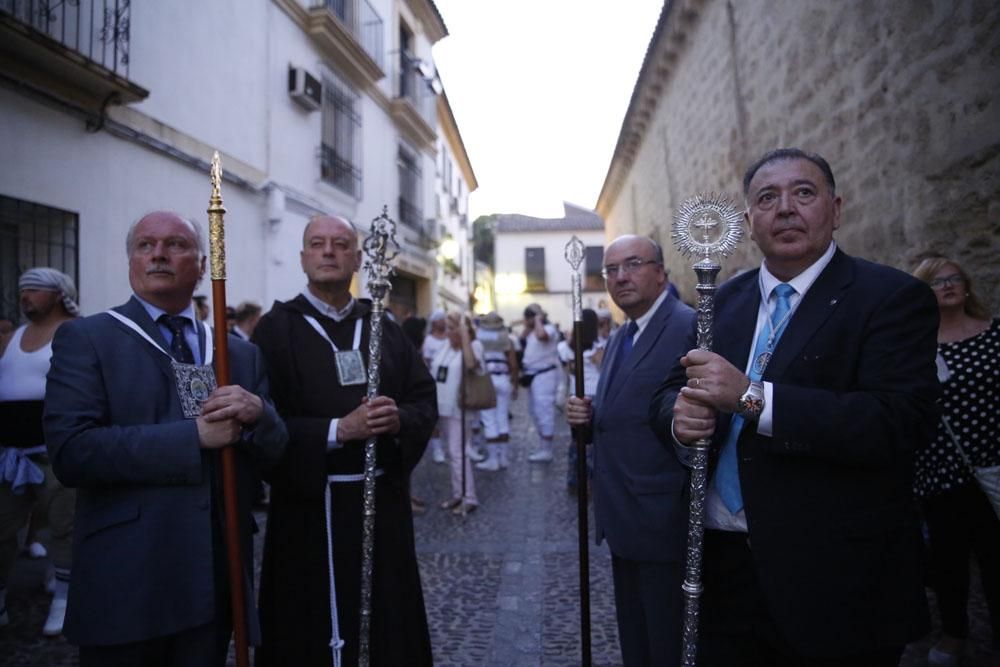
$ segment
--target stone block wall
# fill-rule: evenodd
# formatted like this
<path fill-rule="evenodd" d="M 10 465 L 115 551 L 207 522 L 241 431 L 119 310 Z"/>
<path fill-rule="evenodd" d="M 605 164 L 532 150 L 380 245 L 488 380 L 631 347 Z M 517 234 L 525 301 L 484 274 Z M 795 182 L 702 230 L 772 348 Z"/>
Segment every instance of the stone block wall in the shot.
<path fill-rule="evenodd" d="M 977 281 L 977 289 L 1000 315 L 1000 3 L 990 0 L 879 2 L 848 0 L 832 3 L 819 0 L 675 0 L 666 18 L 668 28 L 651 48 L 639 83 L 646 96 L 634 101 L 624 128 L 640 137 L 628 151 L 619 143 L 597 210 L 606 218 L 608 238 L 628 232 L 650 234 L 668 246 L 671 215 L 681 200 L 698 192 L 719 191 L 740 195 L 744 168 L 764 151 L 781 146 L 796 146 L 825 155 L 833 167 L 844 202 L 843 224 L 834 237 L 845 251 L 909 271 L 926 252 L 943 253 L 964 264 Z M 667 264 L 685 299 L 694 299 L 694 275 L 689 262 L 667 247 Z M 749 241 L 725 263 L 722 278 L 759 263 L 760 255 Z"/>

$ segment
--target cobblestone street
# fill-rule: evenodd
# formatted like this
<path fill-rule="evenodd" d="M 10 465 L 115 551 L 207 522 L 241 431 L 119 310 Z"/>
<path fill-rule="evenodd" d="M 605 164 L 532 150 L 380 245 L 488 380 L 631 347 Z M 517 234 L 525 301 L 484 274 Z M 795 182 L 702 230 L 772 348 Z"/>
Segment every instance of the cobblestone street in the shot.
<path fill-rule="evenodd" d="M 464 518 L 437 509 L 437 503 L 449 494 L 448 465 L 433 464 L 429 452 L 413 474 L 413 492 L 428 503 L 427 512 L 415 518 L 418 554 L 436 664 L 443 666 L 579 665 L 576 498 L 566 492 L 566 450 L 570 437 L 564 421 L 557 417 L 556 460 L 551 464 L 532 464 L 525 460 L 536 437 L 527 417 L 524 397 L 514 407 L 511 468 L 495 473 L 476 471 L 476 484 L 481 508 Z M 39 634 L 47 612 L 48 596 L 41 590 L 46 561 L 19 558 L 8 597 L 11 624 L 0 629 L 0 665 L 76 666 L 75 649 L 63 639 L 44 639 Z M 609 551 L 592 545 L 590 574 L 594 665 L 620 665 L 614 610 Z M 1000 664 L 997 654 L 990 652 L 990 631 L 977 577 L 971 605 L 971 638 L 966 653 L 966 667 L 986 667 Z M 909 646 L 900 667 L 923 667 L 931 637 Z"/>

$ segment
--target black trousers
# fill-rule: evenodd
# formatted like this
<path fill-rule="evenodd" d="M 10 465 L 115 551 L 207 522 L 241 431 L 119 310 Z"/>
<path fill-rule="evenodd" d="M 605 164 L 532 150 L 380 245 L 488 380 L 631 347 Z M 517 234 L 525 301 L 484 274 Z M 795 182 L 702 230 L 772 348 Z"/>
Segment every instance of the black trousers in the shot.
<path fill-rule="evenodd" d="M 681 641 L 683 602 L 681 588 L 683 567 L 681 563 L 635 561 L 622 558 L 612 554 L 612 565 L 618 629 L 624 667 L 653 665 L 667 667 L 678 665 L 681 657 Z"/>
<path fill-rule="evenodd" d="M 847 654 L 827 659 L 812 659 L 798 655 L 782 639 L 774 620 L 767 608 L 757 577 L 746 534 L 715 530 L 705 530 L 703 579 L 697 664 L 704 667 L 870 667 L 897 667 L 905 646 L 858 654 Z"/>
<path fill-rule="evenodd" d="M 231 624 L 227 621 L 214 622 L 174 634 L 131 643 L 105 646 L 79 646 L 79 667 L 221 667 L 225 665 L 231 634 Z"/>
<path fill-rule="evenodd" d="M 985 597 L 990 614 L 994 643 L 1000 646 L 1000 523 L 988 499 L 975 481 L 924 500 L 922 506 L 930 540 L 930 561 L 929 573 L 941 616 L 944 633 L 957 638 L 966 638 L 968 634 L 968 603 L 970 580 L 970 556 L 975 556 L 979 566 Z"/>

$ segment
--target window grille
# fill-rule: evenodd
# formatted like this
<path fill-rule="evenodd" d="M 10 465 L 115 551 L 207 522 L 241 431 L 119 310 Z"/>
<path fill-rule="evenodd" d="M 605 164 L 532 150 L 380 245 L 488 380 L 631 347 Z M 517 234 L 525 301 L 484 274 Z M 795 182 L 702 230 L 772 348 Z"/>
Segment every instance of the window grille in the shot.
<path fill-rule="evenodd" d="M 17 322 L 20 318 L 18 280 L 21 274 L 28 269 L 38 267 L 49 267 L 57 269 L 72 277 L 79 290 L 78 255 L 78 215 L 71 212 L 0 195 L 0 317 L 5 317 Z"/>
<path fill-rule="evenodd" d="M 422 203 L 421 199 L 422 177 L 417 154 L 400 144 L 397 160 L 399 179 L 399 221 L 418 230 L 422 228 Z"/>
<path fill-rule="evenodd" d="M 328 74 L 323 76 L 323 102 L 321 164 L 321 178 L 356 199 L 362 198 L 362 171 L 361 166 L 362 150 L 360 99 L 358 94 L 338 77 Z"/>

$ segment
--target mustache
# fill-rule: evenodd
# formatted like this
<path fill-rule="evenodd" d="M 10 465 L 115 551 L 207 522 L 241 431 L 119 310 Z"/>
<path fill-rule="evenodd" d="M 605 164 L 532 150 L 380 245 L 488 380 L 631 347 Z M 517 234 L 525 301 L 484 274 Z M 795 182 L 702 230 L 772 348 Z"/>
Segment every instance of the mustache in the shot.
<path fill-rule="evenodd" d="M 153 263 L 146 271 L 147 275 L 154 273 L 165 273 L 171 275 L 175 275 L 175 273 L 168 265 L 164 264 L 157 264 Z"/>

